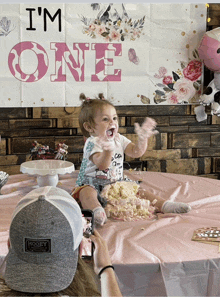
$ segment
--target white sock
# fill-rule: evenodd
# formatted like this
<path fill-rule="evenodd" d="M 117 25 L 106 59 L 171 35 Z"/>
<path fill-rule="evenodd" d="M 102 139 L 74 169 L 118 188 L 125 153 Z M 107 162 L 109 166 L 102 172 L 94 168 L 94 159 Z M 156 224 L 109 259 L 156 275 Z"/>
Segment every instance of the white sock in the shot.
<path fill-rule="evenodd" d="M 105 225 L 103 224 L 107 222 L 107 217 L 105 211 L 102 207 L 95 207 L 97 208 L 93 209 L 94 219 L 94 223 L 98 225 L 102 225 L 100 226 Z"/>
<path fill-rule="evenodd" d="M 161 209 L 161 212 L 166 213 L 186 213 L 190 211 L 191 209 L 190 205 L 186 204 L 187 203 L 177 202 L 165 201 Z"/>

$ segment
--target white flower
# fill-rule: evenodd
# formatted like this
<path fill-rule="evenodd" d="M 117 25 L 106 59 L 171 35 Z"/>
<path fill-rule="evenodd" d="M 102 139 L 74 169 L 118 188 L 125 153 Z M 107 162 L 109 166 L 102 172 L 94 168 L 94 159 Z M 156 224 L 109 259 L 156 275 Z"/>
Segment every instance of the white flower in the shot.
<path fill-rule="evenodd" d="M 193 85 L 193 82 L 187 79 L 183 78 L 178 80 L 177 80 L 174 86 L 175 91 L 168 94 L 168 99 L 172 105 L 172 103 L 175 103 L 188 102 L 189 100 L 195 96 L 196 91 Z"/>
<path fill-rule="evenodd" d="M 112 29 L 110 32 L 109 36 L 111 40 L 120 40 L 121 36 L 120 32 L 116 31 L 118 30 Z"/>
<path fill-rule="evenodd" d="M 101 26 L 97 26 L 96 28 L 96 32 L 100 37 L 102 33 L 106 32 L 106 29 L 104 25 L 99 25 Z"/>

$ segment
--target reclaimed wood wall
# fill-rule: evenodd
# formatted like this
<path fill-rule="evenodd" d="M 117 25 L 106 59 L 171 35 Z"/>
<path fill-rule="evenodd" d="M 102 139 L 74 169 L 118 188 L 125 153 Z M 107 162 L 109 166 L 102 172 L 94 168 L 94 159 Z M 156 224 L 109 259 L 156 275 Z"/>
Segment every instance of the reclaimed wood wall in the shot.
<path fill-rule="evenodd" d="M 127 167 L 151 171 L 176 173 L 194 175 L 199 175 L 212 178 L 220 178 L 220 118 L 211 115 L 207 106 L 208 117 L 206 121 L 201 122 L 197 122 L 194 111 L 195 105 L 188 106 L 184 105 L 176 105 L 170 106 L 157 105 L 153 106 L 121 106 L 116 108 L 120 119 L 120 132 L 132 140 L 135 140 L 136 136 L 134 132 L 134 122 L 142 123 L 146 116 L 154 118 L 158 124 L 158 129 L 160 133 L 150 139 L 147 152 L 139 159 L 133 160 L 126 157 Z M 69 146 L 68 151 L 68 160 L 73 162 L 78 169 L 82 159 L 82 153 L 84 141 L 78 123 L 79 108 L 58 108 L 0 108 L 0 133 L 1 137 L 0 148 L 0 170 L 4 170 L 10 174 L 20 174 L 20 164 L 30 159 L 30 149 L 35 139 L 40 143 L 49 145 L 54 150 L 59 142 L 64 142 Z M 209 4 L 208 14 L 207 31 L 220 26 L 220 4 Z M 204 84 L 207 85 L 212 78 L 212 73 L 205 68 L 205 75 Z"/>

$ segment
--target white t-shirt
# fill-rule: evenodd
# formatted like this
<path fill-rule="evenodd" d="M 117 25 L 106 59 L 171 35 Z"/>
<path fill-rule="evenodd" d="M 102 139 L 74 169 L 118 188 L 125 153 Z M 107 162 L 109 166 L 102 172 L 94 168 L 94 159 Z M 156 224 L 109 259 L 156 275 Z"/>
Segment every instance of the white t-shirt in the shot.
<path fill-rule="evenodd" d="M 115 149 L 112 158 L 111 163 L 108 169 L 100 171 L 96 165 L 89 159 L 92 154 L 99 152 L 103 152 L 103 151 L 97 140 L 99 138 L 91 136 L 86 140 L 83 152 L 83 158 L 79 173 L 77 180 L 77 185 L 81 185 L 84 179 L 85 175 L 99 178 L 119 180 L 123 179 L 123 170 L 124 152 L 127 146 L 131 141 L 131 140 L 120 134 L 117 135 L 120 137 L 116 137 L 115 142 Z"/>

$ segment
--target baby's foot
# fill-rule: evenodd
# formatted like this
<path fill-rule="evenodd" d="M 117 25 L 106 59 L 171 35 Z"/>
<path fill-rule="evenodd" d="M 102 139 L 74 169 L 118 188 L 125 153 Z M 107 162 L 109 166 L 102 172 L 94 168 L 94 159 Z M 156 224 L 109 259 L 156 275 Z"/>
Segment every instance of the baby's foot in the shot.
<path fill-rule="evenodd" d="M 107 218 L 104 208 L 103 210 L 103 207 L 95 207 L 97 208 L 93 209 L 94 219 L 94 223 L 98 225 L 102 225 L 100 226 L 104 225 L 105 222 L 106 224 Z"/>
<path fill-rule="evenodd" d="M 166 213 L 186 213 L 190 211 L 191 209 L 190 205 L 189 205 L 185 203 L 179 202 L 177 202 L 165 201 L 161 209 L 161 212 Z"/>

